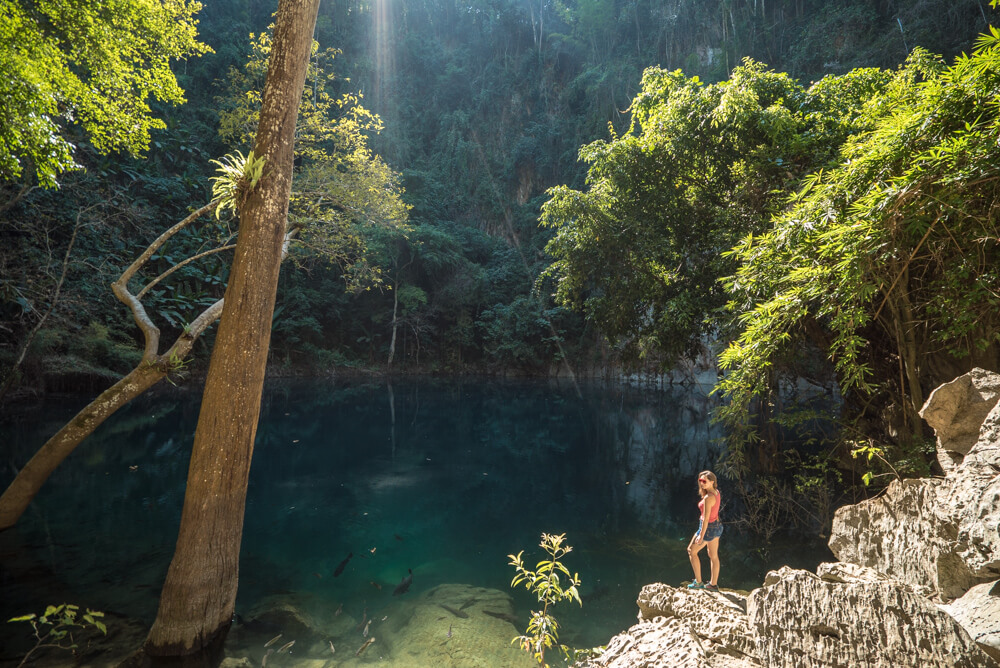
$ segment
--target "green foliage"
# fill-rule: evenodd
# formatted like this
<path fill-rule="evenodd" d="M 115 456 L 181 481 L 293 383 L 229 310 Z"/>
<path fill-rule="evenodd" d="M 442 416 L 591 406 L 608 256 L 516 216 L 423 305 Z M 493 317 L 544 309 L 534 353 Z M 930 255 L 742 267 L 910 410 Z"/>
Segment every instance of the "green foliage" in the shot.
<path fill-rule="evenodd" d="M 542 276 L 552 280 L 557 303 L 582 309 L 613 342 L 621 344 L 628 359 L 652 357 L 667 367 L 680 355 L 698 350 L 704 337 L 719 331 L 719 316 L 727 299 L 719 280 L 737 266 L 724 252 L 742 236 L 765 230 L 770 217 L 779 211 L 786 190 L 808 171 L 825 163 L 848 133 L 858 130 L 857 113 L 842 108 L 852 100 L 862 99 L 885 82 L 875 72 L 854 74 L 834 96 L 827 81 L 814 96 L 789 77 L 748 60 L 725 81 L 711 86 L 677 71 L 650 68 L 644 73 L 642 90 L 632 101 L 633 124 L 629 133 L 585 146 L 579 156 L 590 165 L 585 192 L 562 186 L 551 189 L 539 223 L 556 231 L 546 249 L 555 260 Z M 827 118 L 825 105 L 834 105 L 834 119 Z"/>
<path fill-rule="evenodd" d="M 1000 182 L 1000 114 L 995 100 L 1000 93 L 1000 35 L 993 29 L 973 55 L 960 57 L 951 68 L 918 48 L 882 92 L 859 107 L 872 128 L 845 143 L 838 166 L 809 176 L 767 233 L 746 236 L 729 255 L 741 264 L 726 284 L 741 333 L 720 358 L 728 373 L 719 386 L 730 401 L 723 415 L 739 423 L 753 399 L 764 393 L 774 366 L 807 336 L 829 356 L 845 397 L 883 401 L 892 396 L 903 411 L 895 424 L 877 425 L 879 434 L 899 430 L 902 440 L 919 437 L 920 421 L 916 414 L 930 389 L 962 372 L 970 362 L 990 357 L 1000 341 L 1000 280 L 994 268 L 998 265 L 996 201 Z M 865 418 L 859 410 L 850 419 Z"/>
<path fill-rule="evenodd" d="M 0 118 L 0 176 L 11 180 L 33 175 L 42 186 L 54 187 L 61 172 L 79 168 L 71 126 L 80 126 L 92 147 L 101 153 L 124 150 L 135 156 L 149 147 L 151 129 L 166 127 L 162 120 L 153 116 L 148 99 L 177 104 L 185 100 L 171 68 L 172 61 L 211 51 L 195 39 L 195 14 L 202 6 L 190 0 L 151 3 L 138 0 L 116 0 L 101 6 L 69 0 L 5 0 L 0 6 Z"/>
<path fill-rule="evenodd" d="M 45 648 L 57 648 L 65 650 L 75 650 L 78 646 L 73 636 L 74 629 L 86 629 L 91 627 L 106 635 L 108 630 L 101 620 L 104 616 L 103 612 L 87 609 L 85 613 L 79 616 L 79 606 L 68 604 L 48 605 L 45 612 L 40 616 L 33 613 L 9 619 L 8 623 L 26 622 L 31 624 L 36 643 L 22 659 L 17 668 L 23 667 L 37 650 Z"/>
<path fill-rule="evenodd" d="M 563 544 L 566 534 L 554 535 L 542 533 L 540 546 L 549 557 L 538 562 L 534 570 L 527 569 L 522 560 L 523 551 L 508 556 L 516 572 L 511 584 L 512 589 L 523 584 L 528 591 L 535 595 L 543 608 L 539 611 L 533 611 L 525 634 L 512 640 L 535 659 L 540 666 L 549 667 L 544 658 L 546 651 L 557 645 L 569 659 L 572 651 L 567 646 L 558 644 L 558 624 L 548 609 L 563 600 L 574 600 L 582 606 L 578 590 L 580 583 L 578 574 L 572 574 L 559 560 L 573 550 L 571 546 Z M 562 581 L 563 576 L 569 586 L 565 586 Z"/>
<path fill-rule="evenodd" d="M 364 228 L 375 226 L 395 227 L 405 225 L 409 207 L 403 202 L 400 178 L 369 146 L 369 136 L 382 130 L 382 120 L 362 106 L 360 93 L 347 92 L 337 95 L 330 91 L 340 80 L 333 70 L 333 61 L 339 51 L 335 49 L 320 50 L 318 43 L 314 42 L 296 130 L 296 166 L 289 216 L 290 227 L 301 232 L 294 245 L 301 257 L 310 257 L 349 268 L 345 276 L 352 288 L 377 283 L 380 277 L 365 261 Z M 232 68 L 229 73 L 227 91 L 216 100 L 221 105 L 219 134 L 227 142 L 250 145 L 257 127 L 271 44 L 270 32 L 251 34 L 251 52 L 243 68 Z M 216 181 L 216 196 L 229 192 L 239 180 Z M 238 150 L 237 157 L 219 167 L 239 173 L 242 163 Z"/>
<path fill-rule="evenodd" d="M 738 261 L 717 256 L 749 230 L 766 231 L 769 216 L 805 172 L 835 166 L 844 137 L 869 129 L 871 116 L 857 100 L 874 99 L 890 72 L 906 56 L 898 18 L 908 41 L 951 56 L 967 49 L 995 12 L 976 0 L 899 0 L 893 3 L 805 0 L 649 3 L 571 0 L 549 3 L 477 0 L 466 6 L 443 0 L 386 0 L 379 5 L 333 0 L 322 4 L 302 109 L 290 225 L 301 233 L 291 249 L 296 265 L 283 270 L 272 362 L 328 367 L 330 357 L 352 364 L 384 363 L 391 337 L 393 292 L 385 289 L 395 268 L 411 296 L 399 330 L 399 363 L 438 369 L 484 368 L 543 372 L 563 356 L 575 364 L 604 343 L 591 324 L 531 289 L 550 260 L 542 249 L 556 231 L 536 225 L 546 190 L 557 184 L 586 196 L 589 162 L 578 162 L 579 148 L 615 129 L 602 160 L 623 170 L 642 168 L 648 175 L 607 179 L 619 190 L 630 181 L 649 189 L 647 217 L 642 192 L 617 202 L 588 202 L 587 214 L 692 222 L 661 236 L 653 226 L 616 246 L 654 252 L 647 263 L 631 256 L 623 267 L 622 305 L 585 283 L 579 297 L 621 318 L 621 351 L 660 362 L 699 343 L 698 330 L 726 337 L 718 311 L 726 298 L 715 276 L 733 274 Z M 81 358 L 66 344 L 92 320 L 120 333 L 135 329 L 106 287 L 149 241 L 209 196 L 210 157 L 250 150 L 266 71 L 272 6 L 235 0 L 214 0 L 198 11 L 200 38 L 215 50 L 195 60 L 194 3 L 119 0 L 99 5 L 60 0 L 9 0 L 0 5 L 0 81 L 0 139 L 36 137 L 42 152 L 19 161 L 24 182 L 40 163 L 49 174 L 68 159 L 87 169 L 58 177 L 62 190 L 21 192 L 21 184 L 0 182 L 0 360 L 7 361 L 50 303 L 54 266 L 80 211 L 88 211 L 62 295 L 45 327 L 62 333 L 64 344 L 37 350 L 49 369 L 73 370 Z M 163 329 L 179 331 L 225 287 L 228 257 L 216 254 L 181 269 L 143 298 Z M 682 130 L 673 152 L 643 148 L 656 128 L 630 124 L 629 101 L 643 93 L 639 77 L 649 63 L 661 63 L 664 78 L 681 66 L 678 88 L 692 87 L 689 110 L 703 127 L 668 117 L 666 127 Z M 177 236 L 147 267 L 156 274 L 230 236 L 230 217 Z M 660 190 L 656 161 L 677 158 L 696 179 Z M 381 252 L 373 228 L 398 225 L 399 263 Z M 69 94 L 95 93 L 92 115 L 108 129 L 92 141 L 83 110 Z M 740 82 L 727 81 L 744 56 L 767 61 L 776 72 L 743 74 Z M 190 101 L 179 108 L 155 97 L 181 88 Z M 653 95 L 643 113 L 687 104 Z M 778 70 L 807 81 L 834 74 L 809 87 L 784 84 Z M 615 254 L 582 248 L 581 258 L 614 263 Z M 149 145 L 142 160 L 113 152 Z M 59 83 L 67 71 L 94 90 Z M 57 21 L 44 19 L 51 8 L 70 8 Z M 148 126 L 145 145 L 138 116 L 167 127 Z M 601 239 L 619 235 L 610 222 Z M 627 136 L 638 145 L 611 146 Z M 110 154 L 108 139 L 123 139 Z M 24 361 L 40 374 L 37 358 Z M 656 310 L 642 308 L 650 294 Z M 745 143 L 732 134 L 748 129 Z"/>
<path fill-rule="evenodd" d="M 936 452 L 936 446 L 931 439 L 918 439 L 889 445 L 883 447 L 870 440 L 865 442 L 854 441 L 849 443 L 851 457 L 855 459 L 865 459 L 866 469 L 861 477 L 865 487 L 882 478 L 888 478 L 900 480 L 905 476 L 924 477 L 931 475 L 929 463 Z"/>

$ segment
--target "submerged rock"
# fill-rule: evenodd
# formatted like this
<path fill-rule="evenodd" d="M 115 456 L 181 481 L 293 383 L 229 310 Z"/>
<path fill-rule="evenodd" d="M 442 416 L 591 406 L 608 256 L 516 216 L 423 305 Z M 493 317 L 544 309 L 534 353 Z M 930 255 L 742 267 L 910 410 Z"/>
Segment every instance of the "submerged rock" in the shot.
<path fill-rule="evenodd" d="M 326 600 L 306 596 L 284 596 L 265 599 L 253 608 L 245 625 L 253 630 L 241 633 L 227 650 L 233 660 L 247 659 L 257 667 L 271 649 L 266 666 L 277 668 L 291 665 L 309 668 L 365 666 L 373 663 L 391 668 L 486 668 L 496 666 L 531 668 L 534 664 L 528 654 L 510 643 L 522 630 L 515 626 L 516 619 L 509 594 L 498 590 L 459 584 L 446 584 L 433 588 L 414 598 L 384 597 L 389 602 L 382 606 L 370 605 L 365 611 L 345 611 L 338 616 Z M 281 632 L 282 637 L 265 649 L 264 642 Z M 297 643 L 287 651 L 279 652 L 280 647 L 293 639 Z"/>

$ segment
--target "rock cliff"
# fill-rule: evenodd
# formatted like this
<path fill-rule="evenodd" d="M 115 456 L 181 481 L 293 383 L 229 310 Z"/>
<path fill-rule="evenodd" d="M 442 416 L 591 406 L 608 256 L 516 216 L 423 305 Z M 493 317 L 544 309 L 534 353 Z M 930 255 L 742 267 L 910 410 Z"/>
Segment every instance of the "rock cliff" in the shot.
<path fill-rule="evenodd" d="M 1000 375 L 977 369 L 934 390 L 920 413 L 936 431 L 938 460 L 946 474 L 944 478 L 894 481 L 880 497 L 837 510 L 829 545 L 839 562 L 820 566 L 816 573 L 785 568 L 770 572 L 762 585 L 745 596 L 731 592 L 709 593 L 656 584 L 646 585 L 638 595 L 638 624 L 612 639 L 602 655 L 579 664 L 580 668 L 678 666 L 697 668 L 806 667 L 911 667 L 1000 668 Z"/>

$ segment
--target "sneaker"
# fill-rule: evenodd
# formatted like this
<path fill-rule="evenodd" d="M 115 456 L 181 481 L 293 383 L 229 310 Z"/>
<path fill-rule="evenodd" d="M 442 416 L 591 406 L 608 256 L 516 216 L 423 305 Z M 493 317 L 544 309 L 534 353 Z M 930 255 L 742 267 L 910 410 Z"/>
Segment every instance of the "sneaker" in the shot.
<path fill-rule="evenodd" d="M 717 585 L 714 585 L 709 583 L 710 584 L 706 584 L 702 587 L 707 591 L 716 592 L 720 591 Z"/>
<path fill-rule="evenodd" d="M 702 583 L 697 581 L 694 581 L 687 585 L 688 590 L 689 589 L 703 589 L 707 586 L 706 585 Z"/>

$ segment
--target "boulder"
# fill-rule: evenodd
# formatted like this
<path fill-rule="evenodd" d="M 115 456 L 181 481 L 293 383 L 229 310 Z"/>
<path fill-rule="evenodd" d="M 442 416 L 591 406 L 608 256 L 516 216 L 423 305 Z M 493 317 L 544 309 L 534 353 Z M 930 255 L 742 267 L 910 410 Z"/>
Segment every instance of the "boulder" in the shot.
<path fill-rule="evenodd" d="M 978 585 L 969 590 L 964 596 L 948 604 L 939 607 L 953 617 L 977 643 L 979 647 L 996 661 L 1000 662 L 1000 580 Z"/>
<path fill-rule="evenodd" d="M 223 659 L 218 668 L 256 668 L 249 658 L 245 657 L 228 657 Z"/>
<path fill-rule="evenodd" d="M 658 583 L 644 586 L 638 597 L 639 619 L 650 621 L 658 617 L 678 618 L 685 621 L 696 636 L 716 647 L 725 648 L 725 652 L 740 657 L 752 657 L 755 651 L 754 642 L 750 639 L 745 597 L 729 592 L 714 593 L 673 587 L 665 584 Z"/>
<path fill-rule="evenodd" d="M 1000 404 L 991 410 L 982 426 L 979 439 L 965 457 L 962 463 L 948 477 L 949 486 L 940 503 L 957 522 L 957 553 L 979 581 L 1000 579 L 1000 476 Z"/>
<path fill-rule="evenodd" d="M 958 554 L 958 523 L 940 502 L 943 487 L 947 488 L 948 483 L 939 479 L 909 479 L 893 481 L 881 496 L 838 509 L 834 516 L 829 547 L 838 560 L 863 566 L 892 576 L 894 580 L 911 585 L 924 594 L 932 592 L 949 599 L 960 596 L 972 586 L 980 582 Z"/>
<path fill-rule="evenodd" d="M 935 431 L 937 438 L 939 462 L 947 473 L 977 442 L 983 421 L 1000 400 L 1000 375 L 977 368 L 948 383 L 943 384 L 933 391 L 919 413 Z"/>
<path fill-rule="evenodd" d="M 769 573 L 764 587 L 754 590 L 747 598 L 748 621 L 756 644 L 756 656 L 764 665 L 776 667 L 812 666 L 817 667 L 834 666 L 974 668 L 996 665 L 955 620 L 926 599 L 887 579 L 843 583 L 827 581 L 812 573 L 785 567 Z"/>
<path fill-rule="evenodd" d="M 977 369 L 935 390 L 921 412 L 937 430 L 939 459 L 951 461 L 944 479 L 894 480 L 880 497 L 836 510 L 829 546 L 838 559 L 874 569 L 915 587 L 918 592 L 928 589 L 944 601 L 959 597 L 975 585 L 1000 578 L 1000 487 L 1000 375 Z"/>
<path fill-rule="evenodd" d="M 609 641 L 606 649 L 600 656 L 577 663 L 575 668 L 654 668 L 665 666 L 680 668 L 711 668 L 708 658 L 697 637 L 686 622 L 675 618 L 659 617 L 653 620 L 642 621 Z"/>

